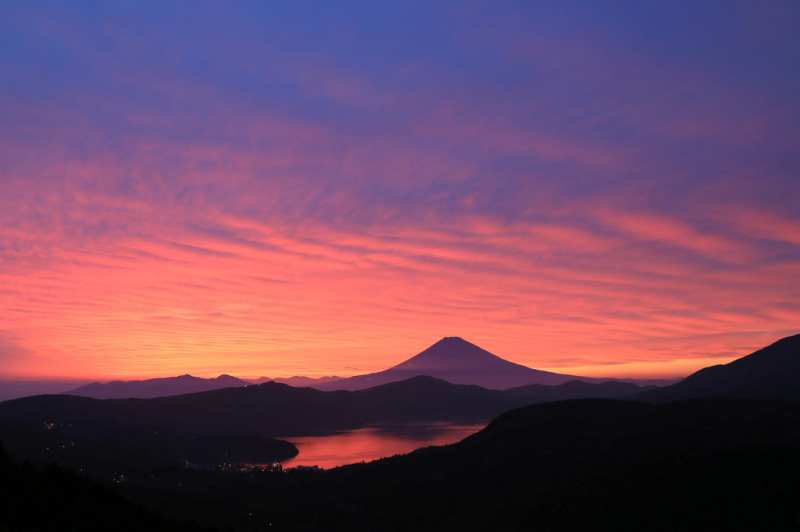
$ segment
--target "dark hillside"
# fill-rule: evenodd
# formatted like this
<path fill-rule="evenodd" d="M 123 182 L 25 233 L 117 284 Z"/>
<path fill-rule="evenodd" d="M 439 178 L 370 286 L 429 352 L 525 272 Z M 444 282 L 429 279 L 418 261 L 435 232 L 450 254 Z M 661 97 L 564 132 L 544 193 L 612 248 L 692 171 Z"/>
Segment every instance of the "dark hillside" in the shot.
<path fill-rule="evenodd" d="M 254 434 L 267 437 L 295 436 L 358 428 L 369 422 L 449 420 L 488 420 L 500 413 L 518 405 L 517 401 L 502 392 L 486 390 L 477 386 L 457 385 L 429 377 L 418 377 L 356 392 L 339 391 L 325 392 L 309 388 L 297 388 L 273 382 L 245 387 L 224 389 L 185 395 L 148 399 L 128 399 L 98 400 L 82 397 L 63 395 L 34 396 L 0 403 L 0 416 L 21 421 L 39 427 L 53 423 L 58 427 L 82 427 L 98 436 L 105 432 L 124 432 L 132 429 L 154 431 L 163 430 L 194 435 L 207 434 Z"/>
<path fill-rule="evenodd" d="M 592 383 L 579 380 L 572 380 L 559 385 L 550 385 L 534 384 L 507 389 L 506 393 L 521 400 L 526 404 L 533 404 L 545 402 L 585 398 L 619 398 L 649 389 L 656 389 L 655 386 L 642 387 L 629 382 L 609 381 L 598 383 Z"/>
<path fill-rule="evenodd" d="M 295 456 L 298 450 L 289 442 L 272 439 L 271 436 L 295 436 L 358 428 L 370 422 L 464 421 L 485 421 L 517 405 L 515 400 L 498 391 L 490 391 L 474 386 L 456 385 L 428 377 L 418 378 L 358 392 L 323 392 L 309 388 L 296 388 L 276 383 L 152 399 L 99 400 L 67 395 L 34 396 L 0 403 L 0 435 L 14 457 L 44 464 L 54 461 L 108 481 L 121 472 L 155 475 L 157 471 L 189 463 L 216 464 L 227 462 L 267 463 Z"/>
<path fill-rule="evenodd" d="M 411 454 L 309 475 L 294 487 L 291 483 L 239 485 L 253 497 L 257 494 L 259 510 L 280 529 L 377 530 L 463 530 L 468 529 L 525 530 L 793 530 L 800 526 L 800 492 L 795 481 L 800 473 L 800 404 L 749 400 L 696 400 L 660 406 L 609 400 L 579 400 L 525 407 L 500 416 L 481 432 L 449 447 L 422 449 Z"/>
<path fill-rule="evenodd" d="M 106 427 L 142 426 L 160 428 L 192 434 L 237 433 L 250 433 L 268 436 L 287 434 L 295 435 L 362 426 L 361 420 L 343 410 L 330 395 L 308 388 L 293 388 L 287 385 L 270 382 L 259 385 L 223 389 L 184 395 L 146 399 L 117 399 L 101 400 L 65 395 L 34 396 L 0 403 L 0 415 L 42 423 L 55 422 L 65 424 L 94 424 Z"/>
<path fill-rule="evenodd" d="M 724 365 L 707 367 L 691 375 L 678 383 L 655 390 L 644 392 L 631 396 L 632 399 L 660 403 L 695 397 L 753 397 L 796 400 L 800 399 L 800 334 L 784 338 L 751 354 Z"/>
<path fill-rule="evenodd" d="M 440 379 L 426 376 L 419 376 L 404 381 L 387 384 L 364 390 L 352 392 L 347 396 L 352 402 L 352 409 L 359 412 L 371 422 L 391 421 L 395 422 L 412 421 L 446 420 L 459 421 L 488 420 L 501 413 L 515 407 L 519 404 L 515 399 L 502 392 L 471 385 L 455 385 Z"/>
<path fill-rule="evenodd" d="M 210 530 L 188 522 L 180 523 L 134 505 L 109 488 L 83 478 L 71 472 L 52 465 L 43 471 L 36 470 L 29 464 L 20 464 L 13 462 L 0 444 L 0 530 L 40 532 L 66 531 L 87 532 L 108 530 L 138 532 L 142 531 L 187 532 Z"/>

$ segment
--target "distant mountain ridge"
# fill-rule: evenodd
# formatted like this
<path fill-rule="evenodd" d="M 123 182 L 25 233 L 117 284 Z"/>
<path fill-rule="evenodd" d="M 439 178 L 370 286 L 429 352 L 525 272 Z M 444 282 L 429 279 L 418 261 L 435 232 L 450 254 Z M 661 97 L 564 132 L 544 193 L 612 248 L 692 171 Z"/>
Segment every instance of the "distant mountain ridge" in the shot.
<path fill-rule="evenodd" d="M 261 377 L 252 381 L 255 384 L 260 384 L 266 382 L 275 382 L 289 385 L 295 387 L 313 387 L 316 385 L 333 381 L 341 380 L 344 377 L 334 376 L 313 377 L 299 376 L 291 376 L 293 377 L 280 378 Z"/>
<path fill-rule="evenodd" d="M 587 397 L 623 397 L 627 389 L 629 399 L 653 402 L 666 402 L 694 397 L 754 397 L 788 399 L 800 399 L 800 333 L 777 341 L 771 345 L 725 365 L 707 367 L 676 383 L 655 390 L 637 391 L 633 384 L 654 384 L 659 381 L 618 380 L 581 377 L 538 370 L 510 362 L 458 337 L 445 337 L 417 355 L 384 371 L 346 378 L 328 377 L 317 378 L 297 377 L 273 379 L 297 387 L 312 387 L 320 391 L 361 390 L 422 376 L 428 376 L 455 384 L 474 385 L 490 390 L 505 390 L 528 403 Z M 252 382 L 225 375 L 210 380 L 184 375 L 177 377 L 122 382 L 92 383 L 64 393 L 98 399 L 151 398 L 181 395 L 226 388 L 249 386 Z"/>
<path fill-rule="evenodd" d="M 530 385 L 559 386 L 571 381 L 596 384 L 612 381 L 641 386 L 670 384 L 675 381 L 655 379 L 627 379 L 596 378 L 562 374 L 535 369 L 508 361 L 458 337 L 445 337 L 413 357 L 386 370 L 374 373 L 343 378 L 336 376 L 314 377 L 296 376 L 285 378 L 263 377 L 247 380 L 225 375 L 210 379 L 197 378 L 190 375 L 130 381 L 96 382 L 61 393 L 99 399 L 156 398 L 271 382 L 287 384 L 293 387 L 311 387 L 321 391 L 334 391 L 338 390 L 357 391 L 421 376 L 429 376 L 455 384 L 474 385 L 491 390 L 502 390 Z M 572 384 L 573 390 L 563 394 L 542 389 L 541 400 L 551 400 L 555 397 L 609 397 L 618 395 L 608 388 L 603 393 L 596 389 L 580 391 Z"/>
<path fill-rule="evenodd" d="M 63 394 L 102 399 L 117 399 L 138 398 L 147 399 L 200 392 L 233 387 L 249 386 L 250 382 L 224 374 L 217 377 L 208 379 L 195 377 L 187 374 L 182 376 L 129 381 L 113 381 L 105 384 L 96 382 L 65 392 Z"/>
<path fill-rule="evenodd" d="M 296 376 L 285 378 L 275 378 L 263 377 L 253 380 L 242 379 L 225 374 L 219 376 L 215 378 L 201 378 L 187 374 L 179 376 L 127 381 L 118 380 L 105 383 L 95 382 L 61 393 L 65 395 L 73 395 L 98 399 L 124 399 L 133 398 L 148 399 L 208 391 L 233 387 L 239 387 L 270 382 L 285 384 L 295 387 L 313 387 L 318 384 L 334 381 L 341 380 L 339 376 L 312 377 Z M 27 395 L 38 395 L 35 393 Z"/>
<path fill-rule="evenodd" d="M 581 380 L 587 382 L 600 382 L 614 379 L 600 379 L 561 374 L 534 369 L 505 360 L 459 337 L 445 337 L 415 356 L 393 367 L 379 372 L 351 377 L 313 386 L 321 390 L 359 390 L 424 375 L 447 381 L 454 384 L 476 385 L 491 390 L 499 390 L 531 384 L 558 385 L 571 380 Z"/>

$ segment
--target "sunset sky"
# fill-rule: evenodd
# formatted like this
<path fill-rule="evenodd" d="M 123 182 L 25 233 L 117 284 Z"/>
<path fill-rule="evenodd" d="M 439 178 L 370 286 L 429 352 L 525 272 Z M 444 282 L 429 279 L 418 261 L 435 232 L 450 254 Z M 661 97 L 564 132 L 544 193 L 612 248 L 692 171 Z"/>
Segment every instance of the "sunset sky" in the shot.
<path fill-rule="evenodd" d="M 744 355 L 800 330 L 800 1 L 473 2 L 172 2 L 79 2 L 0 2 L 0 378 L 142 378 L 190 373 L 197 376 L 351 375 L 387 369 L 446 336 L 460 336 L 503 358 L 535 368 L 588 376 L 675 377 Z"/>

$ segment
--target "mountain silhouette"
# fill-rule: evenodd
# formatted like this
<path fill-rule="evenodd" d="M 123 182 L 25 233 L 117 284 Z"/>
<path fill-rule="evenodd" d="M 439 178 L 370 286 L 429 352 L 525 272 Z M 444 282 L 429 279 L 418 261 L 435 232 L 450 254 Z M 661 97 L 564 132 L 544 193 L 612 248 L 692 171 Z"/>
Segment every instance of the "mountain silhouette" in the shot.
<path fill-rule="evenodd" d="M 261 377 L 252 380 L 253 384 L 260 384 L 266 382 L 274 382 L 289 385 L 293 387 L 314 387 L 315 385 L 338 380 L 340 380 L 344 377 L 334 376 L 315 377 L 297 376 L 290 377 L 279 377 L 275 378 L 265 377 Z"/>
<path fill-rule="evenodd" d="M 557 385 L 575 379 L 593 382 L 610 379 L 598 379 L 553 373 L 534 369 L 505 360 L 459 337 L 445 337 L 417 355 L 395 366 L 380 372 L 351 377 L 313 386 L 321 390 L 359 390 L 424 375 L 447 381 L 454 384 L 476 385 L 488 389 L 499 390 L 531 384 Z"/>
<path fill-rule="evenodd" d="M 800 333 L 780 340 L 751 354 L 723 365 L 717 365 L 704 368 L 675 384 L 654 390 L 641 392 L 630 396 L 631 399 L 660 403 L 698 397 L 750 397 L 795 400 L 800 399 Z"/>
<path fill-rule="evenodd" d="M 65 392 L 63 394 L 90 397 L 96 399 L 115 399 L 138 398 L 144 399 L 185 394 L 234 387 L 249 386 L 250 382 L 224 374 L 218 377 L 207 379 L 195 377 L 187 374 L 175 377 L 128 381 L 113 381 L 105 384 L 96 382 Z"/>

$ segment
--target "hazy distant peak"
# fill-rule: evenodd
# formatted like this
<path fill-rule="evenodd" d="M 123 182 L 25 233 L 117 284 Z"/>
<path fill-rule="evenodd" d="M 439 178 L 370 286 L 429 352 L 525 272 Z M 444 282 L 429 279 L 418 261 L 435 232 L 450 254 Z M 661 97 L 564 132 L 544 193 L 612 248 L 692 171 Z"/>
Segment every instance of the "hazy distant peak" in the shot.
<path fill-rule="evenodd" d="M 494 357 L 496 356 L 478 346 L 460 337 L 445 337 L 432 345 L 423 352 L 431 351 L 439 355 L 447 353 L 450 351 L 460 352 L 460 354 L 469 353 L 481 353 Z"/>
<path fill-rule="evenodd" d="M 456 336 L 450 337 L 444 337 L 440 340 L 432 345 L 432 347 L 439 345 L 462 345 L 462 346 L 466 345 L 470 346 L 477 347 L 476 345 L 469 342 L 460 337 Z"/>
<path fill-rule="evenodd" d="M 432 345 L 417 355 L 391 369 L 417 369 L 436 368 L 441 369 L 447 367 L 454 368 L 466 366 L 475 366 L 475 364 L 502 362 L 508 364 L 513 364 L 459 337 L 445 337 Z"/>
<path fill-rule="evenodd" d="M 313 387 L 325 383 L 341 380 L 343 377 L 335 376 L 312 377 L 300 376 L 294 376 L 286 378 L 277 378 L 261 377 L 253 382 L 256 383 L 261 383 L 271 381 L 287 384 L 294 387 Z"/>
<path fill-rule="evenodd" d="M 96 382 L 64 393 L 70 395 L 90 397 L 97 399 L 126 398 L 150 398 L 199 392 L 228 387 L 235 387 L 248 386 L 249 382 L 224 374 L 216 378 L 205 379 L 185 374 L 175 377 L 156 378 L 144 380 L 124 381 L 114 381 L 104 384 Z"/>
<path fill-rule="evenodd" d="M 459 337 L 444 337 L 417 355 L 395 366 L 381 372 L 351 377 L 334 382 L 312 385 L 319 390 L 358 390 L 392 382 L 400 381 L 421 375 L 425 375 L 456 384 L 470 384 L 497 390 L 534 383 L 547 384 L 559 384 L 568 380 L 581 379 L 592 381 L 596 380 L 575 376 L 558 374 L 534 369 L 501 358 Z"/>

